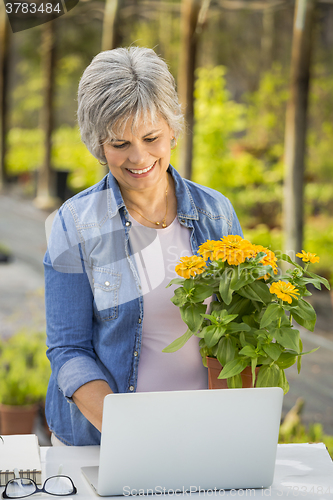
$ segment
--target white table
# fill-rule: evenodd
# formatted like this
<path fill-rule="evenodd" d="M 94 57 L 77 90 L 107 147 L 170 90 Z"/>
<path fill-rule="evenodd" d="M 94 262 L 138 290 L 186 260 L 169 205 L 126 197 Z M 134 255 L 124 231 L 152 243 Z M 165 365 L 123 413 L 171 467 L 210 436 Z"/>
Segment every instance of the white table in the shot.
<path fill-rule="evenodd" d="M 178 497 L 192 497 L 233 498 L 258 498 L 285 499 L 304 498 L 308 500 L 333 500 L 333 463 L 323 443 L 318 444 L 294 444 L 278 445 L 275 473 L 273 485 L 268 489 L 217 491 L 210 494 L 197 493 L 174 495 Z M 42 447 L 41 452 L 43 479 L 58 473 L 59 464 L 63 464 L 62 474 L 69 475 L 73 480 L 79 492 L 75 495 L 63 498 L 77 500 L 100 498 L 94 492 L 83 476 L 80 469 L 82 466 L 99 465 L 99 446 L 73 447 L 61 447 Z M 171 500 L 172 495 L 161 494 L 163 495 L 153 495 L 162 500 Z M 61 498 L 44 495 L 44 498 Z M 148 500 L 155 500 L 149 495 Z M 107 497 L 111 498 L 127 498 L 125 497 Z M 130 500 L 136 500 L 132 496 Z M 138 495 L 137 500 L 141 500 Z"/>

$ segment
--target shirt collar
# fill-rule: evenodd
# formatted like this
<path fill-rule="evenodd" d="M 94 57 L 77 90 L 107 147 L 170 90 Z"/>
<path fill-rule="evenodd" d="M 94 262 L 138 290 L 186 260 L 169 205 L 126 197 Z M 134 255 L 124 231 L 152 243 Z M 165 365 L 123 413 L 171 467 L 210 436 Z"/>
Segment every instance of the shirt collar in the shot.
<path fill-rule="evenodd" d="M 173 166 L 169 164 L 168 170 L 174 179 L 177 202 L 177 214 L 179 219 L 191 219 L 198 220 L 199 218 L 195 204 L 187 184 L 181 176 Z M 122 197 L 118 182 L 109 171 L 107 178 L 108 196 L 108 212 L 110 218 L 115 216 L 121 208 L 126 207 Z"/>

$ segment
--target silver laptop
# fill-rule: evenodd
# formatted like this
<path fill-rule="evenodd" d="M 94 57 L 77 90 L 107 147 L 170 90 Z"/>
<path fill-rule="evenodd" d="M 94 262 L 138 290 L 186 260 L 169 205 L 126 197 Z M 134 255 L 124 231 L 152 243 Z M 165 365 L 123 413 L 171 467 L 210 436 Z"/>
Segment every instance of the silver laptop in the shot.
<path fill-rule="evenodd" d="M 162 495 L 167 493 L 179 496 L 214 490 L 240 489 L 269 487 L 273 480 L 283 397 L 282 388 L 253 388 L 243 389 L 149 392 L 106 395 L 104 405 L 99 467 L 83 467 L 82 471 L 97 493 L 102 496 L 122 495 L 127 496 L 144 496 L 150 494 Z"/>

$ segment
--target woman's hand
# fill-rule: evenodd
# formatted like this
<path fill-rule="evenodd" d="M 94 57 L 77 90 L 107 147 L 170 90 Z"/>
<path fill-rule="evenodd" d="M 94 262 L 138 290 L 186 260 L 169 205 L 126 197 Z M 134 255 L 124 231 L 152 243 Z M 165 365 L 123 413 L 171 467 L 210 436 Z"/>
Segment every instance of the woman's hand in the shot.
<path fill-rule="evenodd" d="M 107 382 L 103 380 L 94 380 L 85 384 L 75 391 L 72 397 L 73 400 L 83 415 L 101 432 L 102 426 L 103 404 L 105 396 L 112 393 L 112 391 Z"/>

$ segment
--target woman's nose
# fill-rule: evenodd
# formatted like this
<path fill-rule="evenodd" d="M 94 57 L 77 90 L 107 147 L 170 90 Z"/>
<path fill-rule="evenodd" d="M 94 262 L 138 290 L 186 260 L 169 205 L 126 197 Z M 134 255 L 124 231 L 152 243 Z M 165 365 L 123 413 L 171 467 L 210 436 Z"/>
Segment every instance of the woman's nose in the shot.
<path fill-rule="evenodd" d="M 130 147 L 128 159 L 132 163 L 139 166 L 144 165 L 145 162 L 148 155 L 144 144 L 132 144 Z"/>

